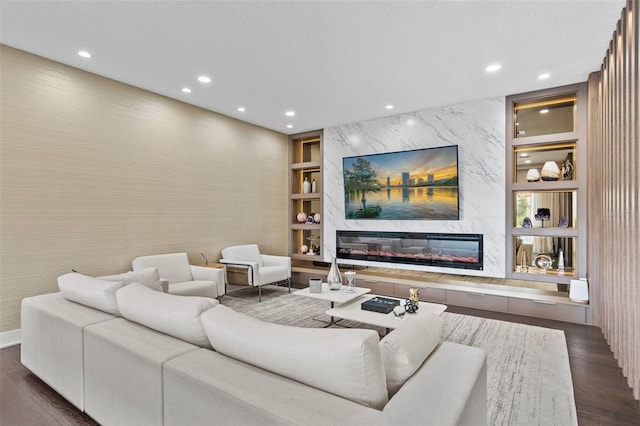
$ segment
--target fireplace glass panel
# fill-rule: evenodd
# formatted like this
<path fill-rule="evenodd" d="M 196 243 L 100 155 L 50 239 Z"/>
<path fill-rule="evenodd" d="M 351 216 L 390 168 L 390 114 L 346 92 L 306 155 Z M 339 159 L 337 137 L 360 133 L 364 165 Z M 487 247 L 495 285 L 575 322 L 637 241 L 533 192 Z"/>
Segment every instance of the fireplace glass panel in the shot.
<path fill-rule="evenodd" d="M 337 258 L 382 262 L 399 263 L 416 265 L 483 270 L 482 234 L 404 233 L 360 231 L 337 231 Z"/>

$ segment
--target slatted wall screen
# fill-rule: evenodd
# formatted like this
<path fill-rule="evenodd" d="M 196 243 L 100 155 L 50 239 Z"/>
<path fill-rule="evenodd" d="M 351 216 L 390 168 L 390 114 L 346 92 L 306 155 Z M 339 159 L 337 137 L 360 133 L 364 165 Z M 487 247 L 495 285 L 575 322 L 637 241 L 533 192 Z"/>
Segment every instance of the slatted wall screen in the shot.
<path fill-rule="evenodd" d="M 640 187 L 639 106 L 638 47 L 639 33 L 638 0 L 628 0 L 611 42 L 600 71 L 591 75 L 589 81 L 590 104 L 589 109 L 589 224 L 589 274 L 592 292 L 592 322 L 600 326 L 634 393 L 635 399 L 640 399 L 640 258 Z"/>

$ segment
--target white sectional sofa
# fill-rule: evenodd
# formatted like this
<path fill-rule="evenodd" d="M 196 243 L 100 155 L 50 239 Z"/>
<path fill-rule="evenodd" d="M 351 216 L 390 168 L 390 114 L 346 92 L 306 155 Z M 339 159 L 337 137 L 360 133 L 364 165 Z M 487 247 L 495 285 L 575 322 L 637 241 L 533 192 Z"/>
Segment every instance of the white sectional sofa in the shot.
<path fill-rule="evenodd" d="M 375 331 L 362 329 L 306 329 L 266 323 L 238 313 L 220 304 L 214 299 L 166 294 L 136 283 L 126 285 L 72 274 L 58 278 L 62 292 L 26 298 L 22 302 L 22 363 L 59 393 L 98 422 L 105 425 L 233 425 L 249 424 L 352 425 L 398 424 L 471 425 L 486 424 L 486 354 L 479 349 L 441 341 L 442 320 L 438 317 L 415 317 L 380 340 Z"/>

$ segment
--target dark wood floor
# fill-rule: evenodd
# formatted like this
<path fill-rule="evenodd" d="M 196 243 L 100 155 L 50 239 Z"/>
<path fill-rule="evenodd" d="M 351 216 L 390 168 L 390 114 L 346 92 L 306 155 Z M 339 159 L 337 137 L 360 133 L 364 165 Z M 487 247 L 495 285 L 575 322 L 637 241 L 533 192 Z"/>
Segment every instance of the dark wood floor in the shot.
<path fill-rule="evenodd" d="M 448 312 L 477 316 L 564 330 L 566 336 L 572 374 L 579 425 L 640 425 L 640 406 L 633 396 L 599 328 L 561 322 L 479 310 L 449 306 Z M 14 346 L 0 350 L 0 426 L 53 425 L 95 425 L 94 421 L 79 411 L 20 364 L 20 346 Z"/>

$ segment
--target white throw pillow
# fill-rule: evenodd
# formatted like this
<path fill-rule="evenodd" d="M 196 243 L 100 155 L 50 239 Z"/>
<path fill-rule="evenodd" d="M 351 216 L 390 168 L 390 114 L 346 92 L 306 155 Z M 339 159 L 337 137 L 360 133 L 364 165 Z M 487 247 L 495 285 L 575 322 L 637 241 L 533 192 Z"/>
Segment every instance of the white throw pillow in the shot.
<path fill-rule="evenodd" d="M 97 277 L 99 279 L 104 280 L 121 282 L 127 285 L 136 282 L 144 285 L 156 291 L 163 291 L 162 288 L 159 274 L 157 268 L 150 267 L 139 270 L 126 272 L 121 274 Z"/>
<path fill-rule="evenodd" d="M 67 273 L 57 278 L 59 288 L 64 297 L 75 302 L 94 308 L 113 315 L 120 315 L 115 294 L 117 290 L 124 286 L 125 283 L 103 280 L 77 273 Z"/>
<path fill-rule="evenodd" d="M 214 350 L 225 355 L 366 406 L 382 409 L 388 399 L 380 350 L 378 334 L 374 330 L 354 329 L 326 329 L 300 328 L 264 322 L 236 312 L 221 304 L 201 315 L 201 320 Z"/>
<path fill-rule="evenodd" d="M 126 319 L 201 347 L 211 347 L 201 323 L 200 315 L 218 304 L 217 300 L 203 297 L 175 295 L 156 291 L 137 283 L 133 283 L 120 289 L 116 294 L 118 305 L 122 316 Z"/>
<path fill-rule="evenodd" d="M 444 321 L 441 317 L 428 312 L 423 312 L 405 322 L 382 339 L 380 343 L 389 397 L 393 396 L 418 369 L 440 342 Z"/>

